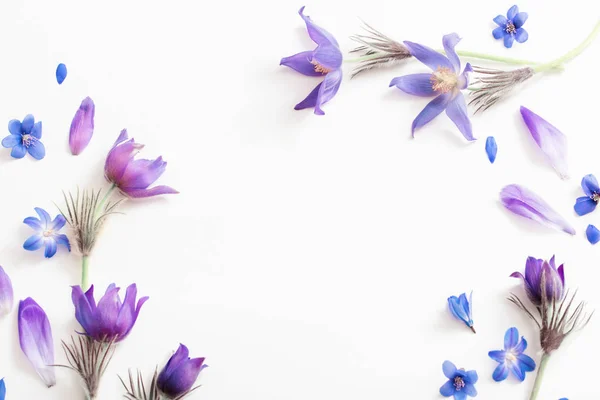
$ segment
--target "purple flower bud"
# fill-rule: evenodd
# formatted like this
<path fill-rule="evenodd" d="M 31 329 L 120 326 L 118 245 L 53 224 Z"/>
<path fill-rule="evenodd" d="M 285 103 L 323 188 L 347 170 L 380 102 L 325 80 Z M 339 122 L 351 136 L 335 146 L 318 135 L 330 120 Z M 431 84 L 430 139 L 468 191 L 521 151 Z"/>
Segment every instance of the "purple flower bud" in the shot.
<path fill-rule="evenodd" d="M 564 277 L 564 266 L 560 265 L 557 270 L 555 263 L 555 257 L 553 256 L 549 262 L 532 257 L 528 257 L 525 270 L 525 275 L 519 272 L 514 272 L 509 276 L 523 279 L 524 287 L 529 300 L 536 306 L 541 306 L 543 302 L 542 295 L 543 293 L 542 282 L 545 281 L 545 286 L 546 298 L 549 303 L 553 301 L 559 302 L 563 298 L 565 290 Z"/>
<path fill-rule="evenodd" d="M 189 393 L 197 379 L 200 372 L 207 365 L 203 365 L 205 358 L 198 358 L 190 359 L 188 348 L 181 343 L 178 349 L 169 360 L 158 376 L 157 382 L 157 386 L 161 393 L 165 395 L 168 399 L 177 399 L 182 397 Z"/>
<path fill-rule="evenodd" d="M 69 144 L 72 154 L 77 155 L 81 153 L 88 145 L 93 135 L 94 125 L 95 105 L 93 101 L 90 97 L 86 97 L 82 102 L 73 119 L 70 127 Z"/>
<path fill-rule="evenodd" d="M 21 349 L 44 382 L 49 387 L 56 385 L 56 377 L 52 365 L 54 365 L 54 351 L 52 331 L 49 321 L 45 312 L 32 298 L 28 298 L 20 302 L 18 316 L 18 328 L 20 344 Z"/>
<path fill-rule="evenodd" d="M 154 196 L 164 194 L 175 194 L 180 193 L 169 186 L 156 186 L 150 189 L 147 188 L 158 179 L 165 171 L 167 163 L 163 161 L 161 156 L 155 160 L 148 160 L 144 159 L 134 160 L 135 155 L 145 146 L 135 142 L 133 138 L 129 140 L 126 129 L 124 129 L 108 154 L 105 164 L 105 178 L 110 182 L 117 186 L 124 195 L 134 198 L 140 198 Z"/>
<path fill-rule="evenodd" d="M 9 277 L 0 265 L 0 318 L 6 315 L 12 310 L 14 302 L 13 289 L 11 281 Z"/>
<path fill-rule="evenodd" d="M 136 305 L 137 288 L 135 284 L 130 285 L 126 291 L 124 302 L 122 303 L 118 294 L 120 289 L 113 284 L 109 285 L 104 295 L 99 301 L 97 306 L 93 294 L 93 286 L 84 294 L 80 286 L 72 286 L 72 300 L 75 307 L 75 317 L 85 331 L 87 335 L 97 342 L 119 342 L 127 337 L 134 325 L 142 305 L 147 301 L 148 297 L 144 297 L 140 298 Z"/>

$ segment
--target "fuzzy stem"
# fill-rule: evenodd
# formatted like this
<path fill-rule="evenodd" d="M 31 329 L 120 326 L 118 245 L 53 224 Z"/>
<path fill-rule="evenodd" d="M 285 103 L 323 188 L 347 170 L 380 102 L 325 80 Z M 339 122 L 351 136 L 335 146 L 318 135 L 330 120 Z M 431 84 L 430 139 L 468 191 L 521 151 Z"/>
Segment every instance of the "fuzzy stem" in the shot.
<path fill-rule="evenodd" d="M 598 21 L 594 28 L 585 40 L 576 47 L 567 53 L 560 57 L 554 60 L 544 64 L 537 66 L 533 68 L 536 73 L 543 72 L 552 69 L 565 63 L 573 59 L 583 52 L 584 49 L 589 45 L 590 45 L 600 31 L 600 21 Z"/>
<path fill-rule="evenodd" d="M 81 279 L 81 287 L 84 292 L 89 288 L 89 280 L 88 276 L 89 266 L 89 256 L 83 256 L 82 258 Z"/>
<path fill-rule="evenodd" d="M 537 375 L 534 384 L 529 400 L 536 400 L 539 392 L 544 375 L 545 369 L 547 365 L 550 355 L 545 352 L 542 356 L 538 369 Z"/>
<path fill-rule="evenodd" d="M 469 51 L 457 50 L 457 54 L 464 57 L 471 58 L 493 61 L 509 64 L 518 65 L 538 65 L 541 63 L 528 60 L 496 56 L 482 53 L 474 52 Z M 350 59 L 345 59 L 344 62 L 352 63 L 366 61 L 376 58 L 381 56 L 381 53 L 375 53 L 377 54 L 367 55 L 361 57 Z M 437 52 L 444 53 L 444 51 L 440 49 L 436 49 Z"/>
<path fill-rule="evenodd" d="M 116 187 L 117 186 L 113 183 L 103 198 L 97 206 L 94 213 L 94 221 L 95 221 L 98 214 Z"/>

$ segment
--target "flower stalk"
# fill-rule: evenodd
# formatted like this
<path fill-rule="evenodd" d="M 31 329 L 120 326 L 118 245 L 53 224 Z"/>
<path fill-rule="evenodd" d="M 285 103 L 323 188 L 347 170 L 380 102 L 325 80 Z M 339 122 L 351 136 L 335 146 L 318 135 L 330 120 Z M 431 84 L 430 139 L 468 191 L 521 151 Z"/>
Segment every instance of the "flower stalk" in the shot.
<path fill-rule="evenodd" d="M 456 50 L 457 54 L 462 57 L 476 59 L 492 61 L 513 65 L 527 65 L 525 66 L 546 65 L 539 62 L 524 59 L 515 58 L 498 56 L 484 53 L 462 50 Z M 372 53 L 360 57 L 348 59 L 344 59 L 344 62 L 351 63 L 356 63 L 373 60 L 381 56 L 381 54 L 376 53 Z M 435 49 L 440 53 L 445 54 L 444 49 Z"/>
<path fill-rule="evenodd" d="M 539 392 L 544 375 L 547 364 L 550 358 L 550 354 L 544 353 L 542 356 L 538 369 L 538 370 L 530 398 L 528 400 L 536 400 Z"/>

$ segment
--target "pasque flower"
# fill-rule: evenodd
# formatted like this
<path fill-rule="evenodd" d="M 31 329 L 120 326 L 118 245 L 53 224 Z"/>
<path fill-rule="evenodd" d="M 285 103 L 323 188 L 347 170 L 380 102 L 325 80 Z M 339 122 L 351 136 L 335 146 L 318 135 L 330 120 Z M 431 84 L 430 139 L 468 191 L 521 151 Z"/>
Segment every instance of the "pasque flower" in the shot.
<path fill-rule="evenodd" d="M 30 297 L 20 302 L 18 316 L 18 328 L 20 345 L 21 349 L 46 385 L 49 387 L 56 385 L 56 377 L 53 369 L 54 361 L 54 349 L 52 332 L 50 324 L 47 316 L 43 309 Z"/>
<path fill-rule="evenodd" d="M 132 284 L 127 288 L 124 301 L 122 303 L 118 293 L 120 289 L 113 284 L 109 285 L 103 297 L 96 303 L 93 293 L 94 289 L 93 284 L 85 294 L 79 286 L 72 286 L 72 300 L 75 307 L 75 315 L 77 320 L 81 325 L 87 335 L 95 341 L 109 343 L 122 341 L 128 336 L 136 321 L 142 305 L 148 300 L 148 296 L 140 298 L 136 306 L 137 289 L 136 284 Z"/>
<path fill-rule="evenodd" d="M 581 182 L 581 186 L 586 196 L 581 197 L 577 198 L 574 208 L 576 213 L 581 216 L 589 213 L 595 210 L 600 199 L 600 187 L 596 178 L 593 174 L 589 174 L 584 176 Z"/>
<path fill-rule="evenodd" d="M 526 30 L 522 28 L 528 17 L 528 14 L 524 12 L 519 12 L 518 6 L 514 5 L 507 11 L 507 16 L 499 15 L 495 17 L 493 21 L 499 26 L 492 31 L 494 39 L 499 39 L 503 38 L 505 48 L 511 48 L 515 40 L 519 43 L 524 43 L 528 38 L 528 34 Z"/>
<path fill-rule="evenodd" d="M 45 248 L 45 258 L 51 258 L 56 254 L 58 245 L 64 245 L 70 252 L 71 248 L 68 237 L 64 234 L 59 233 L 66 223 L 66 220 L 63 215 L 59 214 L 53 220 L 45 210 L 40 208 L 34 208 L 40 219 L 34 217 L 28 217 L 24 219 L 24 223 L 34 229 L 36 233 L 28 238 L 23 244 L 24 250 L 33 251 L 40 249 L 43 245 Z"/>
<path fill-rule="evenodd" d="M 511 371 L 521 382 L 525 379 L 526 372 L 530 372 L 534 370 L 536 366 L 535 361 L 530 357 L 524 354 L 527 347 L 527 342 L 523 336 L 519 342 L 519 334 L 517 328 L 513 327 L 506 330 L 504 341 L 504 350 L 489 351 L 488 356 L 500 364 L 493 373 L 493 379 L 497 382 L 505 380 Z"/>
<path fill-rule="evenodd" d="M 95 105 L 93 101 L 90 97 L 86 97 L 80 105 L 73 119 L 70 127 L 69 142 L 70 149 L 73 155 L 78 155 L 87 147 L 92 137 L 94 129 L 94 125 Z"/>
<path fill-rule="evenodd" d="M 427 124 L 445 110 L 447 115 L 455 124 L 466 139 L 470 141 L 474 140 L 471 123 L 469 119 L 466 102 L 461 90 L 466 89 L 469 83 L 468 73 L 472 71 L 471 65 L 467 63 L 462 73 L 460 73 L 460 61 L 454 48 L 461 39 L 456 33 L 444 35 L 442 43 L 447 57 L 428 47 L 413 42 L 405 41 L 404 43 L 414 57 L 432 69 L 433 73 L 424 73 L 408 75 L 394 78 L 390 84 L 409 94 L 424 97 L 435 97 L 418 115 L 413 122 L 411 130 L 413 135 L 415 130 Z"/>
<path fill-rule="evenodd" d="M 440 394 L 445 397 L 449 397 L 454 396 L 454 400 L 463 400 L 467 399 L 467 396 L 474 397 L 478 396 L 474 385 L 478 380 L 478 376 L 476 371 L 466 371 L 463 369 L 458 369 L 451 361 L 445 361 L 443 364 L 443 372 L 448 380 L 440 389 Z"/>
<path fill-rule="evenodd" d="M 148 189 L 165 171 L 167 164 L 160 156 L 155 160 L 140 159 L 134 160 L 135 155 L 145 146 L 142 144 L 136 143 L 134 139 L 128 139 L 127 130 L 123 129 L 117 140 L 109 152 L 105 162 L 105 176 L 107 180 L 117 187 L 124 195 L 134 198 L 140 198 L 154 196 L 164 194 L 175 194 L 179 192 L 168 186 L 158 186 Z"/>
<path fill-rule="evenodd" d="M 14 302 L 14 296 L 12 284 L 10 277 L 6 273 L 0 265 L 0 317 L 7 315 L 12 310 Z"/>
<path fill-rule="evenodd" d="M 475 329 L 473 325 L 472 312 L 472 292 L 470 295 L 468 301 L 465 292 L 458 297 L 454 296 L 449 297 L 448 300 L 449 309 L 455 318 L 460 320 L 475 333 L 476 333 Z"/>
<path fill-rule="evenodd" d="M 188 348 L 181 343 L 178 349 L 169 360 L 158 376 L 157 383 L 158 390 L 169 399 L 180 399 L 190 392 L 201 371 L 207 365 L 204 365 L 204 358 L 190 358 Z"/>
<path fill-rule="evenodd" d="M 331 100 L 335 95 L 340 87 L 343 75 L 341 68 L 343 56 L 338 43 L 334 37 L 328 32 L 314 23 L 309 16 L 303 15 L 304 7 L 299 10 L 300 17 L 305 21 L 308 33 L 310 37 L 317 45 L 316 49 L 309 51 L 304 51 L 291 56 L 282 58 L 280 64 L 289 67 L 306 76 L 320 77 L 324 76 L 324 80 L 318 85 L 313 90 L 306 98 L 295 106 L 296 110 L 314 107 L 314 113 L 318 115 L 324 115 L 321 106 Z"/>
<path fill-rule="evenodd" d="M 552 257 L 549 262 L 541 259 L 537 259 L 531 256 L 527 258 L 525 269 L 525 276 L 520 272 L 514 272 L 509 276 L 517 278 L 522 278 L 525 291 L 529 299 L 534 305 L 539 306 L 542 304 L 542 274 L 545 278 L 545 286 L 544 290 L 547 297 L 547 301 L 561 301 L 564 296 L 565 290 L 564 263 L 557 268 L 555 262 L 555 256 Z"/>
<path fill-rule="evenodd" d="M 12 148 L 11 156 L 18 159 L 23 158 L 27 152 L 33 157 L 38 160 L 44 159 L 45 153 L 45 148 L 40 140 L 42 136 L 42 121 L 36 123 L 33 115 L 29 114 L 21 121 L 14 119 L 9 121 L 8 128 L 10 135 L 4 138 L 1 143 L 4 148 Z"/>

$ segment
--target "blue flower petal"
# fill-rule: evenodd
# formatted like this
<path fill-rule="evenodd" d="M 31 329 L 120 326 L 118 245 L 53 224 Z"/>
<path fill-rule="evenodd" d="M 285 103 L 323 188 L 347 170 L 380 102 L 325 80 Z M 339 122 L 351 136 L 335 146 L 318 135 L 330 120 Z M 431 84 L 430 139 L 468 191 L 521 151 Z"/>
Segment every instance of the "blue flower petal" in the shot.
<path fill-rule="evenodd" d="M 476 397 L 477 395 L 477 391 L 474 385 L 470 383 L 467 383 L 463 389 L 464 393 L 468 396 L 472 397 Z"/>
<path fill-rule="evenodd" d="M 447 106 L 446 111 L 447 116 L 451 119 L 465 138 L 469 141 L 476 140 L 473 136 L 472 130 L 472 126 L 470 120 L 468 116 L 467 105 L 463 94 L 459 92 L 456 96 Z"/>
<path fill-rule="evenodd" d="M 576 204 L 574 205 L 574 209 L 576 213 L 580 216 L 586 215 L 587 214 L 595 210 L 597 203 L 590 198 L 588 197 L 580 197 L 576 199 Z"/>
<path fill-rule="evenodd" d="M 16 119 L 12 119 L 14 120 L 10 120 L 8 124 L 8 128 L 9 132 L 13 135 L 19 135 L 19 137 L 22 133 L 21 127 L 22 125 L 20 121 Z"/>
<path fill-rule="evenodd" d="M 11 134 L 3 139 L 1 143 L 4 148 L 11 148 L 17 145 L 22 142 L 22 137 L 20 134 L 18 135 Z"/>
<path fill-rule="evenodd" d="M 509 371 L 513 373 L 520 382 L 524 381 L 525 377 L 525 371 L 523 371 L 519 365 L 518 361 L 514 362 L 508 361 L 507 360 L 506 365 Z"/>
<path fill-rule="evenodd" d="M 393 78 L 389 86 L 394 86 L 406 93 L 417 96 L 428 97 L 436 95 L 431 80 L 432 74 L 428 73 L 422 73 L 418 74 L 412 74 Z"/>
<path fill-rule="evenodd" d="M 26 217 L 23 222 L 29 226 L 33 229 L 37 231 L 41 231 L 45 229 L 44 228 L 41 223 L 40 220 L 34 217 Z"/>
<path fill-rule="evenodd" d="M 498 365 L 494 371 L 492 376 L 495 382 L 500 382 L 504 380 L 508 377 L 509 371 L 506 365 L 507 364 L 503 362 Z"/>
<path fill-rule="evenodd" d="M 513 5 L 508 11 L 507 14 L 507 18 L 512 21 L 519 12 L 519 9 L 517 5 Z"/>
<path fill-rule="evenodd" d="M 515 40 L 519 43 L 523 43 L 527 41 L 528 39 L 528 32 L 523 28 L 518 28 L 516 31 L 515 36 Z"/>
<path fill-rule="evenodd" d="M 465 293 L 464 293 L 459 296 L 459 303 L 461 307 L 464 311 L 469 319 L 470 319 L 470 306 Z"/>
<path fill-rule="evenodd" d="M 39 122 L 35 123 L 33 129 L 32 127 L 31 135 L 36 138 L 39 139 L 41 139 L 42 135 L 42 123 L 41 121 L 37 121 Z"/>
<path fill-rule="evenodd" d="M 445 93 L 435 98 L 430 102 L 427 105 L 416 117 L 412 124 L 411 131 L 414 137 L 415 130 L 427 124 L 441 113 L 446 108 L 452 97 L 451 93 Z"/>
<path fill-rule="evenodd" d="M 465 374 L 466 378 L 466 382 L 473 384 L 477 383 L 478 379 L 478 375 L 476 371 L 472 370 L 471 371 L 467 371 Z"/>
<path fill-rule="evenodd" d="M 600 193 L 600 187 L 596 178 L 593 174 L 588 174 L 583 177 L 581 183 L 582 188 L 585 194 L 590 197 L 595 193 Z"/>
<path fill-rule="evenodd" d="M 497 15 L 493 20 L 497 25 L 502 28 L 503 32 L 508 22 L 507 18 L 505 16 L 501 15 Z"/>
<path fill-rule="evenodd" d="M 506 358 L 506 351 L 502 350 L 497 350 L 495 351 L 490 351 L 488 354 L 490 358 L 499 363 L 504 363 Z"/>
<path fill-rule="evenodd" d="M 464 391 L 460 390 L 462 391 L 456 391 L 454 394 L 454 400 L 467 400 L 467 395 Z"/>
<path fill-rule="evenodd" d="M 504 37 L 504 46 L 507 48 L 511 48 L 514 42 L 514 36 L 511 34 L 506 34 Z"/>
<path fill-rule="evenodd" d="M 44 254 L 46 258 L 50 258 L 54 256 L 56 254 L 57 250 L 57 244 L 56 240 L 52 237 L 49 237 L 44 240 L 45 244 L 45 254 Z"/>
<path fill-rule="evenodd" d="M 455 388 L 453 382 L 449 380 L 440 388 L 440 394 L 445 397 L 449 397 L 454 395 L 455 391 Z"/>
<path fill-rule="evenodd" d="M 525 12 L 519 12 L 512 20 L 514 25 L 517 29 L 522 27 L 528 18 L 528 14 Z"/>
<path fill-rule="evenodd" d="M 530 372 L 535 370 L 536 366 L 536 364 L 534 360 L 530 357 L 524 354 L 521 354 L 517 355 L 517 361 L 522 371 L 526 372 Z"/>
<path fill-rule="evenodd" d="M 593 225 L 591 224 L 587 227 L 586 231 L 586 235 L 588 240 L 591 244 L 595 244 L 599 242 L 600 240 L 600 230 Z"/>
<path fill-rule="evenodd" d="M 525 338 L 523 337 L 522 337 L 518 344 L 517 344 L 513 350 L 515 354 L 516 353 L 519 354 L 524 352 L 527 348 L 528 344 Z"/>
<path fill-rule="evenodd" d="M 63 245 L 67 248 L 69 252 L 71 251 L 71 247 L 70 242 L 66 234 L 59 234 L 54 236 L 56 240 L 58 245 Z"/>
<path fill-rule="evenodd" d="M 58 214 L 51 223 L 50 228 L 51 229 L 55 231 L 62 229 L 66 223 L 66 219 L 65 218 L 62 214 Z"/>
<path fill-rule="evenodd" d="M 49 227 L 52 219 L 48 212 L 41 208 L 38 207 L 34 208 L 34 209 L 39 216 L 43 227 L 46 229 Z"/>
<path fill-rule="evenodd" d="M 504 349 L 506 350 L 510 350 L 514 348 L 518 344 L 519 336 L 518 331 L 515 327 L 511 327 L 506 331 L 504 341 Z"/>
<path fill-rule="evenodd" d="M 502 39 L 505 33 L 505 28 L 503 27 L 496 27 L 492 32 L 493 36 L 496 39 Z"/>
<path fill-rule="evenodd" d="M 27 152 L 27 150 L 25 147 L 22 143 L 19 143 L 13 147 L 11 152 L 11 156 L 14 158 L 19 159 L 24 157 Z"/>
<path fill-rule="evenodd" d="M 5 400 L 6 392 L 6 388 L 5 384 L 4 379 L 0 379 L 0 400 Z"/>
<path fill-rule="evenodd" d="M 461 320 L 466 323 L 469 321 L 469 318 L 465 311 L 461 306 L 459 300 L 459 299 L 454 296 L 453 296 L 449 298 L 448 299 L 449 308 L 451 312 L 456 318 Z"/>
<path fill-rule="evenodd" d="M 452 65 L 455 73 L 460 73 L 460 60 L 454 48 L 460 42 L 461 38 L 456 33 L 452 33 L 443 36 L 443 40 L 442 40 L 445 53 Z"/>
<path fill-rule="evenodd" d="M 24 117 L 24 118 L 22 122 L 22 133 L 26 134 L 30 134 L 35 122 L 35 119 L 33 115 L 29 114 Z"/>
<path fill-rule="evenodd" d="M 442 369 L 445 376 L 449 379 L 453 379 L 455 376 L 457 372 L 457 367 L 451 362 L 447 360 L 443 362 Z"/>
<path fill-rule="evenodd" d="M 34 158 L 38 160 L 44 159 L 45 155 L 45 148 L 42 142 L 38 141 L 33 141 L 27 149 L 30 155 Z"/>
<path fill-rule="evenodd" d="M 454 69 L 452 64 L 448 58 L 434 50 L 426 46 L 422 45 L 412 42 L 408 41 L 404 41 L 404 43 L 410 52 L 412 56 L 413 56 L 426 65 L 434 71 L 435 71 L 440 67 L 444 67 L 452 70 Z"/>
<path fill-rule="evenodd" d="M 58 85 L 62 84 L 65 79 L 67 75 L 67 69 L 65 64 L 64 63 L 60 63 L 57 67 L 56 72 L 56 78 Z"/>
<path fill-rule="evenodd" d="M 491 163 L 494 163 L 497 153 L 497 144 L 494 137 L 492 136 L 491 136 L 487 138 L 485 148 L 488 158 Z"/>
<path fill-rule="evenodd" d="M 24 242 L 23 247 L 25 249 L 29 251 L 34 251 L 40 249 L 44 243 L 43 236 L 42 234 L 35 234 L 30 237 Z"/>

